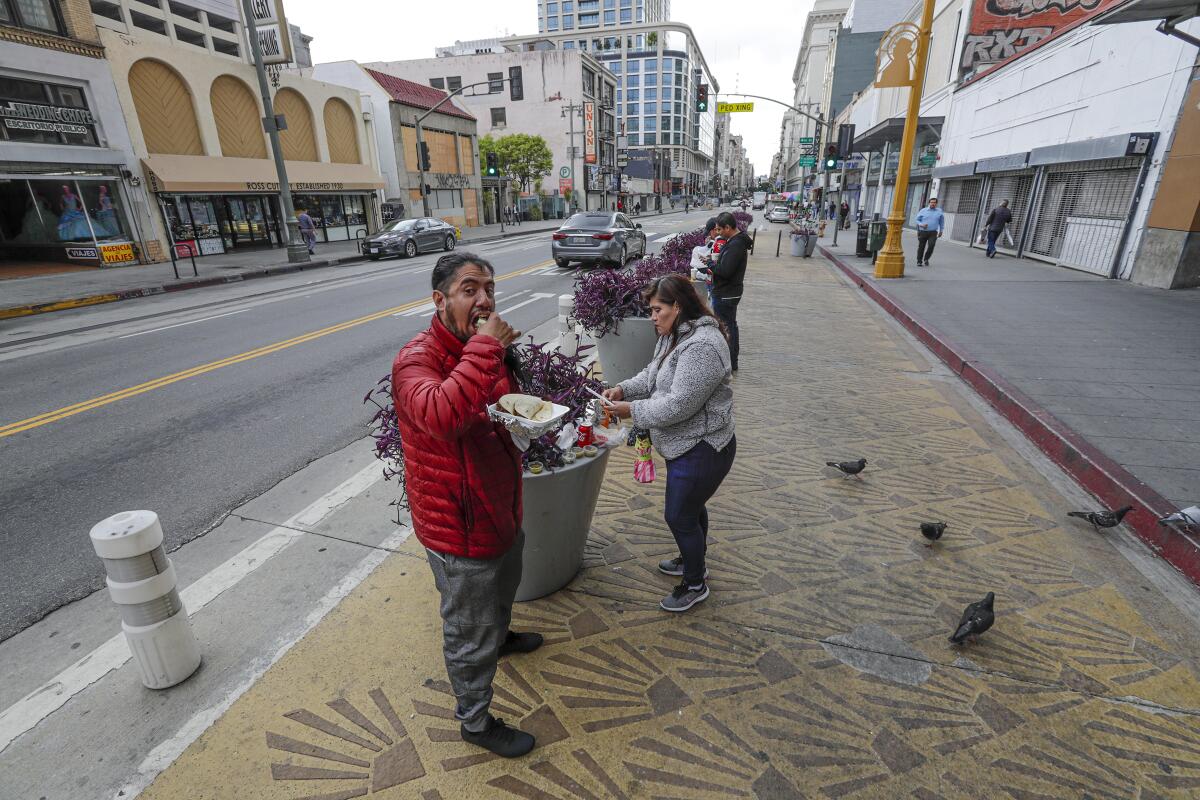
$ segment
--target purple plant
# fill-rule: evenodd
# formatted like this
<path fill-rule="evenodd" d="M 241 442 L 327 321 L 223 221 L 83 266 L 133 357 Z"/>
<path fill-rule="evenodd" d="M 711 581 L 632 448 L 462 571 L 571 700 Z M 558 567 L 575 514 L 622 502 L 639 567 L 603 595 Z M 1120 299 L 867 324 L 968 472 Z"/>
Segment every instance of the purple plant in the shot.
<path fill-rule="evenodd" d="M 570 411 L 564 419 L 571 421 L 583 415 L 586 406 L 593 399 L 587 390 L 602 391 L 603 385 L 585 370 L 583 364 L 590 345 L 577 347 L 575 355 L 569 355 L 541 344 L 534 344 L 531 337 L 529 343 L 516 346 L 517 359 L 520 366 L 519 382 L 521 391 L 568 407 Z M 400 509 L 409 509 L 405 482 L 404 459 L 397 417 L 393 403 L 390 374 L 381 379 L 364 398 L 364 403 L 370 403 L 377 409 L 368 426 L 375 443 L 375 455 L 384 465 L 384 480 L 396 480 L 400 489 L 400 497 L 391 504 Z M 523 468 L 531 461 L 540 461 L 551 469 L 563 465 L 562 452 L 555 446 L 557 432 L 547 434 L 533 441 L 521 459 Z"/>
<path fill-rule="evenodd" d="M 601 337 L 615 331 L 620 321 L 627 318 L 649 317 L 649 308 L 642 297 L 643 290 L 655 279 L 670 274 L 689 274 L 692 249 L 705 241 L 703 231 L 698 229 L 673 237 L 665 242 L 659 253 L 642 258 L 632 269 L 622 270 L 598 269 L 577 274 L 575 283 L 574 318 L 595 336 Z"/>
<path fill-rule="evenodd" d="M 747 212 L 739 211 L 732 211 L 733 215 L 740 231 L 745 231 L 753 221 L 753 216 Z"/>

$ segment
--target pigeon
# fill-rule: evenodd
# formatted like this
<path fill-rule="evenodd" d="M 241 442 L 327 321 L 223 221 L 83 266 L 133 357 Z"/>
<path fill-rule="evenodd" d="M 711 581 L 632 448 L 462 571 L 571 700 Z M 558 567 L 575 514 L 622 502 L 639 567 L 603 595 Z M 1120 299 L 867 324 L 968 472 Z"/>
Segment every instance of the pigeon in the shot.
<path fill-rule="evenodd" d="M 977 641 L 978 636 L 992 627 L 995 619 L 993 608 L 994 592 L 988 592 L 983 600 L 969 604 L 964 611 L 959 624 L 953 635 L 949 637 L 949 641 L 960 646 L 969 638 L 973 642 Z"/>
<path fill-rule="evenodd" d="M 1165 526 L 1179 525 L 1188 526 L 1200 526 L 1200 505 L 1182 509 L 1159 519 L 1158 523 Z"/>
<path fill-rule="evenodd" d="M 1115 511 L 1104 510 L 1089 512 L 1078 511 L 1068 512 L 1068 516 L 1084 519 L 1091 523 L 1097 531 L 1102 528 L 1112 528 L 1119 524 L 1128 512 L 1132 510 L 1132 506 L 1125 506 Z"/>
<path fill-rule="evenodd" d="M 927 547 L 931 547 L 934 542 L 940 540 L 948 524 L 944 522 L 921 522 L 920 527 L 922 535 L 928 540 Z"/>
<path fill-rule="evenodd" d="M 856 461 L 836 462 L 832 461 L 826 462 L 826 466 L 834 467 L 840 471 L 846 476 L 858 476 L 866 466 L 867 461 L 864 457 Z"/>

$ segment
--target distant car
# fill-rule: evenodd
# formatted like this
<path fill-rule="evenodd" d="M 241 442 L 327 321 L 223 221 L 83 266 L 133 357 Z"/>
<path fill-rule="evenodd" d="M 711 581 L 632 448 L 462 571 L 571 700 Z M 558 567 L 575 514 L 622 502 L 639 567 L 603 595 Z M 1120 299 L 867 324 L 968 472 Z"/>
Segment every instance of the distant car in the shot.
<path fill-rule="evenodd" d="M 552 256 L 559 268 L 568 268 L 573 261 L 588 264 L 609 264 L 616 267 L 623 267 L 631 258 L 645 256 L 647 248 L 646 238 L 639 224 L 634 224 L 625 214 L 605 211 L 577 213 L 565 221 L 563 225 L 552 234 Z"/>
<path fill-rule="evenodd" d="M 788 222 L 790 211 L 784 206 L 776 206 L 766 213 L 766 220 L 770 222 Z"/>
<path fill-rule="evenodd" d="M 459 231 L 454 225 L 435 218 L 416 218 L 397 220 L 389 223 L 378 232 L 366 238 L 363 244 L 363 253 L 372 261 L 383 257 L 400 255 L 411 258 L 421 253 L 440 249 L 447 251 L 453 250 L 459 239 Z"/>

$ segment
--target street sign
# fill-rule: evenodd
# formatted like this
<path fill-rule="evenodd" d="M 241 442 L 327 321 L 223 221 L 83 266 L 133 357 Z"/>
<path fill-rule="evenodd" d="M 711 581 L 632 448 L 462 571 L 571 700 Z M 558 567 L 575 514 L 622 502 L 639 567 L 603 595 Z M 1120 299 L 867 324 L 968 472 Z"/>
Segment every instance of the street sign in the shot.
<path fill-rule="evenodd" d="M 754 108 L 753 102 L 733 103 L 719 102 L 717 109 L 718 113 L 730 113 L 753 112 Z"/>
<path fill-rule="evenodd" d="M 816 159 L 815 156 L 801 156 L 799 159 L 799 166 L 804 167 L 814 167 L 816 163 Z"/>
<path fill-rule="evenodd" d="M 560 178 L 564 178 L 564 179 L 572 177 L 572 168 L 568 166 L 563 166 L 560 170 Z"/>
<path fill-rule="evenodd" d="M 816 141 L 814 137 L 802 137 L 799 139 L 799 143 L 805 145 L 813 145 Z"/>
<path fill-rule="evenodd" d="M 559 184 L 560 195 L 565 196 L 569 196 L 573 189 L 573 180 L 570 178 L 561 178 Z"/>

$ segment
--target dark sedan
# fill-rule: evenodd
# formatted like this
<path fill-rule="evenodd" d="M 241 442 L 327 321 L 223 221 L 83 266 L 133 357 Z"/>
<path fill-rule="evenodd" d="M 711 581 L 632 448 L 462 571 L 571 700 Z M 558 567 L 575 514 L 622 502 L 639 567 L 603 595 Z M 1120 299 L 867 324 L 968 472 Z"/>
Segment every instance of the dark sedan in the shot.
<path fill-rule="evenodd" d="M 639 224 L 635 224 L 622 213 L 597 211 L 572 215 L 552 236 L 552 256 L 559 268 L 567 268 L 573 261 L 591 265 L 605 263 L 622 268 L 630 258 L 645 256 L 647 247 L 646 237 Z"/>
<path fill-rule="evenodd" d="M 419 253 L 441 249 L 447 251 L 453 250 L 459 240 L 456 226 L 434 218 L 417 218 L 399 220 L 389 223 L 380 231 L 365 239 L 362 252 L 372 261 L 386 256 L 401 255 L 412 258 Z"/>

